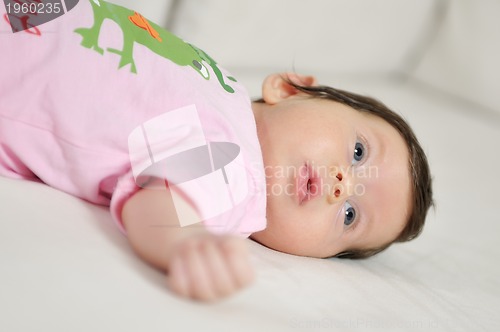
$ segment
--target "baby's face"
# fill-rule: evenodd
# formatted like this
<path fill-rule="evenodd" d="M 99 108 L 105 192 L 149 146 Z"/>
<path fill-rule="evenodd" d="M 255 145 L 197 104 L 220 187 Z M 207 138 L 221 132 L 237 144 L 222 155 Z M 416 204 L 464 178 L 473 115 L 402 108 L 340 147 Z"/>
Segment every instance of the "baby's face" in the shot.
<path fill-rule="evenodd" d="M 411 193 L 408 166 L 408 151 L 405 143 L 397 131 L 382 119 L 353 109 L 333 101 L 312 99 L 298 93 L 273 104 L 254 104 L 254 108 L 267 176 L 267 228 L 250 236 L 255 240 L 273 249 L 291 254 L 318 257 L 328 257 L 349 249 L 371 249 L 393 241 L 404 227 L 409 213 Z"/>

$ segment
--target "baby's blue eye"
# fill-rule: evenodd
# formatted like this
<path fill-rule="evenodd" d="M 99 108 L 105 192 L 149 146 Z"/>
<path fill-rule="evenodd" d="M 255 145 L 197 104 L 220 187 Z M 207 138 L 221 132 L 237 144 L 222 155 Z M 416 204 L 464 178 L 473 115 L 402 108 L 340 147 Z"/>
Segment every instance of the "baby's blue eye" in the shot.
<path fill-rule="evenodd" d="M 365 153 L 365 149 L 364 145 L 360 142 L 356 142 L 354 150 L 353 158 L 352 163 L 355 164 L 361 161 L 364 157 Z"/>
<path fill-rule="evenodd" d="M 347 201 L 345 204 L 345 210 L 344 225 L 347 226 L 351 225 L 354 222 L 356 218 L 356 211 Z"/>

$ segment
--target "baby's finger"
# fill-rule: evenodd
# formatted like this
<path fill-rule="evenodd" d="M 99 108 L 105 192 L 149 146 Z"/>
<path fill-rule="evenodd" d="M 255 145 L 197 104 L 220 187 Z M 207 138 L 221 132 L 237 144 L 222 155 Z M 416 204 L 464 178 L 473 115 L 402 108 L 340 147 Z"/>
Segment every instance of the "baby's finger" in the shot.
<path fill-rule="evenodd" d="M 235 283 L 231 275 L 230 267 L 229 267 L 224 254 L 216 244 L 212 242 L 205 243 L 204 251 L 207 267 L 209 271 L 212 285 L 217 295 L 221 297 L 224 297 L 234 292 L 237 288 Z"/>
<path fill-rule="evenodd" d="M 211 281 L 210 272 L 208 269 L 204 260 L 204 256 L 201 251 L 203 250 L 199 243 L 193 243 L 187 252 L 187 254 L 184 258 L 187 272 L 189 276 L 189 295 L 191 298 L 205 301 L 214 301 L 217 297 Z"/>
<path fill-rule="evenodd" d="M 167 281 L 169 287 L 172 291 L 180 296 L 187 297 L 189 296 L 189 282 L 185 267 L 182 259 L 179 255 L 175 255 L 170 261 L 168 274 Z"/>
<path fill-rule="evenodd" d="M 250 263 L 249 255 L 247 247 L 245 242 L 241 239 L 233 238 L 235 239 L 229 239 L 225 241 L 221 244 L 223 252 L 226 258 L 229 269 L 230 269 L 234 284 L 239 288 L 246 286 L 252 282 L 255 278 L 253 269 Z"/>

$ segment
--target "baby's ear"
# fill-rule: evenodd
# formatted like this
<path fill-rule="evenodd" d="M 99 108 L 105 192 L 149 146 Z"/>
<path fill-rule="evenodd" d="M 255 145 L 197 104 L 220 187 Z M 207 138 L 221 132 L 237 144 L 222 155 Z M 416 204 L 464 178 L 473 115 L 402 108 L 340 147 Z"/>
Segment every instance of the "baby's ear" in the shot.
<path fill-rule="evenodd" d="M 300 91 L 295 88 L 291 83 L 301 86 L 313 86 L 317 85 L 317 79 L 313 76 L 307 76 L 294 73 L 277 73 L 268 76 L 263 82 L 262 91 L 262 97 L 267 104 L 275 104 L 291 96 L 297 95 Z"/>

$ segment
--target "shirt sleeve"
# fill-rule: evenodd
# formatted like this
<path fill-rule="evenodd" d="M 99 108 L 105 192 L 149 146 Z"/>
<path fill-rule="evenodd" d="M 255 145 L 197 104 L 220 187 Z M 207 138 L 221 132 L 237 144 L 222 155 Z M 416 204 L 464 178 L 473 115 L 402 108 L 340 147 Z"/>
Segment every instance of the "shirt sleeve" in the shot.
<path fill-rule="evenodd" d="M 118 227 L 122 234 L 127 235 L 122 218 L 122 211 L 126 201 L 132 197 L 136 193 L 141 189 L 135 182 L 131 172 L 129 172 L 119 178 L 112 196 L 110 204 L 110 210 L 113 220 Z"/>

